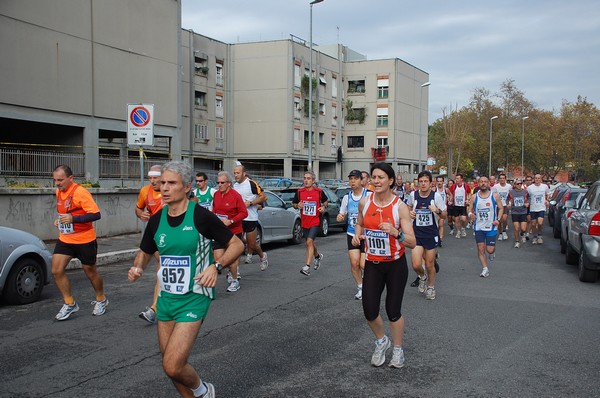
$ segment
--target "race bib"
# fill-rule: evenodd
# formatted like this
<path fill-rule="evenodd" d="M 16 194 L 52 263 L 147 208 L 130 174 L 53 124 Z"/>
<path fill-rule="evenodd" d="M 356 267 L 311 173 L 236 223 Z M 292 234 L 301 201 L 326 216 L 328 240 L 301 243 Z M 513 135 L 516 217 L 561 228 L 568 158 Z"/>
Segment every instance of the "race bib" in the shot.
<path fill-rule="evenodd" d="M 508 192 L 501 192 L 500 194 L 499 192 L 500 199 L 501 197 L 501 201 L 504 207 L 505 205 L 506 207 L 506 200 L 508 196 Z"/>
<path fill-rule="evenodd" d="M 416 209 L 416 219 L 415 219 L 417 228 L 418 227 L 422 227 L 429 226 L 433 225 L 433 221 L 432 212 L 428 209 Z"/>
<path fill-rule="evenodd" d="M 348 220 L 349 227 L 353 228 L 356 226 L 357 222 L 358 214 L 350 214 Z"/>
<path fill-rule="evenodd" d="M 182 295 L 188 293 L 191 279 L 191 260 L 190 256 L 174 256 L 166 255 L 164 256 L 160 256 L 160 267 L 157 273 L 158 280 L 162 291 L 174 294 Z"/>
<path fill-rule="evenodd" d="M 534 195 L 534 202 L 537 204 L 542 204 L 543 202 L 544 195 L 543 195 L 537 194 L 539 195 Z"/>
<path fill-rule="evenodd" d="M 465 200 L 464 196 L 456 196 L 455 199 L 455 205 L 461 207 L 465 205 Z"/>
<path fill-rule="evenodd" d="M 60 233 L 65 234 L 70 234 L 74 233 L 74 227 L 73 223 L 61 223 L 60 220 L 60 216 L 62 216 L 62 214 L 59 214 L 58 225 L 58 226 Z"/>
<path fill-rule="evenodd" d="M 517 207 L 523 207 L 524 205 L 524 197 L 515 197 L 513 200 L 514 206 Z"/>
<path fill-rule="evenodd" d="M 490 210 L 489 208 L 485 208 L 483 209 L 478 209 L 477 212 L 477 220 L 483 222 L 487 222 L 490 218 Z"/>
<path fill-rule="evenodd" d="M 228 219 L 228 216 L 227 215 L 217 214 L 215 212 L 215 214 L 218 218 L 222 220 L 224 219 Z"/>
<path fill-rule="evenodd" d="M 202 202 L 204 203 L 199 203 L 199 205 L 209 210 L 210 210 L 211 204 L 210 202 Z"/>
<path fill-rule="evenodd" d="M 316 216 L 317 214 L 317 202 L 303 202 L 303 214 L 307 216 Z"/>
<path fill-rule="evenodd" d="M 365 229 L 365 232 L 367 253 L 372 255 L 379 256 L 391 256 L 391 249 L 389 243 L 389 235 L 383 231 L 377 230 Z"/>

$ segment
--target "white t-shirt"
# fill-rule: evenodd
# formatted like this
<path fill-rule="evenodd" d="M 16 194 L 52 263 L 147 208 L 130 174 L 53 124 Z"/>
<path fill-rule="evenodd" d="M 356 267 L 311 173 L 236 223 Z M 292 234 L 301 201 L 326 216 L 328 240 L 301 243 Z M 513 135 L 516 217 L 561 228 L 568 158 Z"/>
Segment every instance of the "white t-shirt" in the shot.
<path fill-rule="evenodd" d="M 492 192 L 497 192 L 500 197 L 503 206 L 507 206 L 507 200 L 509 192 L 512 188 L 511 184 L 506 183 L 503 187 L 501 184 L 495 184 L 492 188 Z"/>
<path fill-rule="evenodd" d="M 529 186 L 527 189 L 529 196 L 530 212 L 540 212 L 546 210 L 546 200 L 549 189 L 547 185 L 542 183 L 539 186 L 535 184 Z"/>
<path fill-rule="evenodd" d="M 258 184 L 252 180 L 247 178 L 241 183 L 235 182 L 233 187 L 242 197 L 244 201 L 253 201 L 262 191 Z M 243 221 L 258 221 L 258 205 L 252 205 L 247 208 L 248 215 Z"/>

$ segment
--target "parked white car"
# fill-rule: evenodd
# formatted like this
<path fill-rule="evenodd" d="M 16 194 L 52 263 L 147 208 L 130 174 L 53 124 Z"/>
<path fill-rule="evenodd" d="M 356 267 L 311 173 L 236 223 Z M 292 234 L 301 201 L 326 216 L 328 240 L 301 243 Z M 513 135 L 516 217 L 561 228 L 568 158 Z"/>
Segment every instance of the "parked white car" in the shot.
<path fill-rule="evenodd" d="M 38 300 L 45 285 L 49 283 L 52 275 L 51 270 L 52 256 L 44 242 L 36 236 L 27 232 L 7 227 L 0 226 L 0 293 L 7 304 L 28 304 Z"/>

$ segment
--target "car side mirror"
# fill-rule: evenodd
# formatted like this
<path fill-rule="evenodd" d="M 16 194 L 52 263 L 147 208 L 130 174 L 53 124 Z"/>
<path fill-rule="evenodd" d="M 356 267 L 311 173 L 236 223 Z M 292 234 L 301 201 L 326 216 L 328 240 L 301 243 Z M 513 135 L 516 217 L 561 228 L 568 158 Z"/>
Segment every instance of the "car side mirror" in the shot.
<path fill-rule="evenodd" d="M 555 206 L 557 202 L 554 200 L 553 200 L 548 203 L 552 206 Z"/>
<path fill-rule="evenodd" d="M 565 203 L 564 207 L 567 208 L 573 208 L 577 205 L 576 204 L 575 200 L 567 200 Z"/>

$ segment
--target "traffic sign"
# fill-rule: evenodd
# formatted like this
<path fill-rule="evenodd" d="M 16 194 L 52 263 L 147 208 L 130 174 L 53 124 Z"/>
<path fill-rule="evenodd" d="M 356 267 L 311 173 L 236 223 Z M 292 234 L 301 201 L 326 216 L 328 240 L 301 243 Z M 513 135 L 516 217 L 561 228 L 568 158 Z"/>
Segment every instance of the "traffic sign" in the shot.
<path fill-rule="evenodd" d="M 153 122 L 154 104 L 128 104 L 127 108 L 128 146 L 153 146 Z"/>

